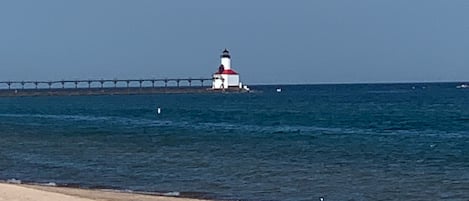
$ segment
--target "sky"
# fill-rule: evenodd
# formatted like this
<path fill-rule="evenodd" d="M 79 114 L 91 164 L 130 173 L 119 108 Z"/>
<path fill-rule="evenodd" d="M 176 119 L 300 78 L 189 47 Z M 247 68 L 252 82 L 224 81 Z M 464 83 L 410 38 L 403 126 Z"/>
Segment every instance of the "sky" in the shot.
<path fill-rule="evenodd" d="M 166 78 L 210 78 L 220 64 L 219 56 L 224 48 L 228 48 L 232 55 L 232 66 L 240 75 L 241 80 L 248 84 L 290 84 L 412 82 L 469 81 L 469 1 L 465 0 L 284 0 L 236 0 L 230 1 L 208 0 L 63 0 L 1 0 L 0 5 L 0 80 L 30 80 Z"/>

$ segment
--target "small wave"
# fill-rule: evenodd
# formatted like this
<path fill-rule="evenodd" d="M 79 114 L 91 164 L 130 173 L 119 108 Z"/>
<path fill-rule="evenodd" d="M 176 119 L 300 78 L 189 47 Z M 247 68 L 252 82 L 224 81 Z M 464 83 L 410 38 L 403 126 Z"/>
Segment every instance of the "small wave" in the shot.
<path fill-rule="evenodd" d="M 360 133 L 367 133 L 371 131 L 357 128 L 354 129 L 348 128 L 331 128 L 312 126 L 279 125 L 270 126 L 256 125 L 243 124 L 223 122 L 211 123 L 213 122 L 203 123 L 191 123 L 183 121 L 169 121 L 138 118 L 140 119 L 132 118 L 108 116 L 71 115 L 55 115 L 33 114 L 0 114 L 0 117 L 29 118 L 39 118 L 54 119 L 64 121 L 87 121 L 97 123 L 110 123 L 126 125 L 141 126 L 153 127 L 164 126 L 180 128 L 187 128 L 199 130 L 236 130 L 246 132 L 253 132 L 274 133 L 278 134 L 283 133 L 319 132 L 324 133 L 339 133 L 343 134 Z"/>
<path fill-rule="evenodd" d="M 341 128 L 326 128 L 311 126 L 292 126 L 288 125 L 268 126 L 257 125 L 241 124 L 223 122 L 217 123 L 193 123 L 182 121 L 177 121 L 159 120 L 139 118 L 131 118 L 108 116 L 71 115 L 55 115 L 33 114 L 0 114 L 0 117 L 27 118 L 36 118 L 51 119 L 65 121 L 87 121 L 95 123 L 110 123 L 126 125 L 155 127 L 159 126 L 163 126 L 195 129 L 204 130 L 239 130 L 249 132 L 285 133 L 296 132 L 340 132 L 351 133 L 357 131 Z"/>
<path fill-rule="evenodd" d="M 21 184 L 22 182 L 23 181 L 13 178 L 12 179 L 8 179 L 6 182 L 6 183 L 13 184 Z"/>
<path fill-rule="evenodd" d="M 49 182 L 41 185 L 46 186 L 50 186 L 55 187 L 58 185 L 54 182 Z"/>
<path fill-rule="evenodd" d="M 168 193 L 164 193 L 161 195 L 168 196 L 177 196 L 175 197 L 180 196 L 180 192 L 166 192 Z"/>
<path fill-rule="evenodd" d="M 436 130 L 410 130 L 403 128 L 394 127 L 381 130 L 377 129 L 356 128 L 307 126 L 297 125 L 258 125 L 224 122 L 206 122 L 194 123 L 183 121 L 175 121 L 138 118 L 129 118 L 113 116 L 101 116 L 79 115 L 55 115 L 33 114 L 0 114 L 0 117 L 27 118 L 39 118 L 52 119 L 64 121 L 86 121 L 101 124 L 123 125 L 127 128 L 132 127 L 167 127 L 199 130 L 212 131 L 227 130 L 240 131 L 246 133 L 262 133 L 271 134 L 294 133 L 310 133 L 333 134 L 359 134 L 386 135 L 401 134 L 410 135 L 441 136 L 442 131 Z M 445 132 L 444 137 L 458 138 L 465 137 L 469 137 L 469 132 Z"/>
<path fill-rule="evenodd" d="M 127 124 L 140 125 L 166 125 L 171 123 L 171 121 L 158 120 L 142 119 L 134 119 L 121 117 L 109 116 L 101 116 L 79 115 L 54 115 L 34 114 L 0 114 L 0 117 L 24 118 L 35 118 L 50 119 L 66 121 L 87 121 L 97 123 L 105 122 L 109 122 L 127 125 Z"/>
<path fill-rule="evenodd" d="M 368 91 L 368 93 L 375 94 L 392 94 L 407 93 L 411 92 L 411 90 L 376 90 L 372 91 Z"/>
<path fill-rule="evenodd" d="M 304 132 L 309 133 L 314 132 L 327 133 L 340 133 L 345 134 L 350 133 L 365 132 L 369 132 L 369 130 L 360 129 L 342 128 L 331 128 L 312 126 L 302 126 L 286 125 L 272 126 L 250 125 L 239 124 L 223 123 L 201 123 L 197 125 L 192 125 L 191 124 L 192 128 L 201 129 L 207 129 L 218 130 L 222 129 L 233 130 L 239 130 L 247 132 L 253 132 L 276 133 L 300 133 Z"/>

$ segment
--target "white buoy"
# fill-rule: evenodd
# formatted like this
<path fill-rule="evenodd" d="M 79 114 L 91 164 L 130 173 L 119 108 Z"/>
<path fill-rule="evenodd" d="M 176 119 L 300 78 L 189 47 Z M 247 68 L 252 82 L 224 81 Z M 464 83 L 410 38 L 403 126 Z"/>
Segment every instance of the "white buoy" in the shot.
<path fill-rule="evenodd" d="M 157 110 L 157 114 L 161 114 L 161 108 L 158 107 Z"/>
<path fill-rule="evenodd" d="M 282 89 L 281 88 L 277 88 L 276 90 L 278 93 L 282 92 Z"/>

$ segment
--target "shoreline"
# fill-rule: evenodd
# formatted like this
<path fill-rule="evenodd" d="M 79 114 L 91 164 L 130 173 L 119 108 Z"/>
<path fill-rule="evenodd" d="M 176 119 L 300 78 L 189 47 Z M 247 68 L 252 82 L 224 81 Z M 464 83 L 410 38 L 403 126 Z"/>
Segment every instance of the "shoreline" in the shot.
<path fill-rule="evenodd" d="M 29 200 L 44 201 L 133 201 L 137 200 L 142 201 L 209 201 L 206 199 L 200 199 L 183 197 L 176 194 L 151 193 L 127 191 L 121 191 L 109 189 L 86 189 L 67 187 L 50 186 L 46 185 L 32 184 L 24 184 L 16 183 L 0 182 L 0 201 L 25 201 Z"/>

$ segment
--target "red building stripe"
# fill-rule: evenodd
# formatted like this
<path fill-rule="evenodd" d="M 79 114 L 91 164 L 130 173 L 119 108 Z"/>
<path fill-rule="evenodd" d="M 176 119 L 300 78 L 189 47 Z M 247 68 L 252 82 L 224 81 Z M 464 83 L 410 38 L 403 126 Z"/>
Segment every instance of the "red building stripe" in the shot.
<path fill-rule="evenodd" d="M 234 75 L 238 75 L 238 73 L 233 70 L 229 69 L 226 69 L 221 72 L 214 73 L 217 74 L 227 74 Z"/>

